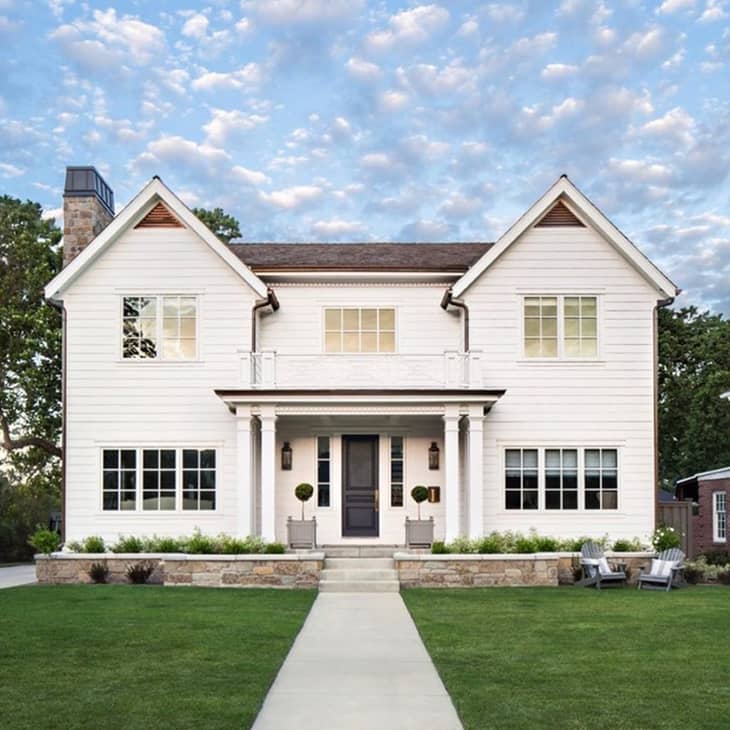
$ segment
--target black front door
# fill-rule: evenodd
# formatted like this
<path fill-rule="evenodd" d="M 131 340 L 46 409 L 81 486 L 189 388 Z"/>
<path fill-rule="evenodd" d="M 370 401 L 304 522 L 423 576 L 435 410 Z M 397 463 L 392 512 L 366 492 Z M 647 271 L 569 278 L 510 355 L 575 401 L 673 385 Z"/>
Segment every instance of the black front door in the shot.
<path fill-rule="evenodd" d="M 379 493 L 378 486 L 378 436 L 364 435 L 343 435 L 342 440 L 343 462 L 343 536 L 377 537 L 379 533 L 378 506 Z"/>

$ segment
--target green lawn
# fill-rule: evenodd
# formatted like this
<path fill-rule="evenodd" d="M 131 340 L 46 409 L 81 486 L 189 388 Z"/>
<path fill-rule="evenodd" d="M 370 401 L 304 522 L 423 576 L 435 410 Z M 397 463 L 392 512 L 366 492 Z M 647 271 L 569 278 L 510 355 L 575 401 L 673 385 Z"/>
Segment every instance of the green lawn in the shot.
<path fill-rule="evenodd" d="M 718 728 L 730 726 L 730 590 L 722 587 L 695 587 L 669 593 L 618 589 L 598 591 L 578 588 L 412 589 L 401 593 L 467 729 L 504 728 L 624 728 L 633 730 L 647 728 Z"/>
<path fill-rule="evenodd" d="M 0 591 L 0 725 L 16 730 L 46 728 L 166 728 L 235 728 L 239 730 L 250 727 L 275 676 L 314 599 L 315 591 L 258 589 L 232 590 L 146 586 L 68 586 L 24 586 Z"/>

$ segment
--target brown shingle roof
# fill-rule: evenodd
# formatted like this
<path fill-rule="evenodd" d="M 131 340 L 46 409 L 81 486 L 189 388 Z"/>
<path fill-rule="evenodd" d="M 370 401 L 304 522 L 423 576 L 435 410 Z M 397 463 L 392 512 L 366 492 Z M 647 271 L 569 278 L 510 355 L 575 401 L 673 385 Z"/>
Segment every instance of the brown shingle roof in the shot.
<path fill-rule="evenodd" d="M 442 271 L 465 272 L 494 244 L 476 243 L 239 243 L 229 244 L 232 251 L 254 271 L 273 270 L 329 270 L 358 271 L 368 270 L 391 271 Z"/>

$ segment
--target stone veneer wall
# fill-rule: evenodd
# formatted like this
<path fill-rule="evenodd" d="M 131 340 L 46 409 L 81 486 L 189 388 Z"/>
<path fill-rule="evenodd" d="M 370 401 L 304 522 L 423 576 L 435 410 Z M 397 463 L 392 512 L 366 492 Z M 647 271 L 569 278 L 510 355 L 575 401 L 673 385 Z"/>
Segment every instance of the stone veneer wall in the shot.
<path fill-rule="evenodd" d="M 457 554 L 435 555 L 403 553 L 396 553 L 394 559 L 402 587 L 532 586 L 554 586 L 574 583 L 574 564 L 579 565 L 580 554 L 574 553 L 503 554 L 499 555 L 475 554 Z M 635 584 L 641 569 L 648 569 L 653 555 L 648 553 L 606 553 L 610 563 L 624 562 L 629 570 L 629 584 Z"/>
<path fill-rule="evenodd" d="M 558 558 L 555 554 L 511 555 L 453 554 L 439 555 L 415 555 L 404 553 L 396 553 L 394 557 L 402 588 L 416 587 L 518 586 L 558 586 Z"/>
<path fill-rule="evenodd" d="M 71 262 L 112 220 L 113 216 L 95 196 L 64 196 L 64 221 L 63 262 L 64 266 Z"/>
<path fill-rule="evenodd" d="M 36 555 L 36 573 L 39 584 L 92 583 L 88 571 L 93 563 L 105 562 L 110 570 L 108 583 L 129 583 L 126 573 L 127 567 L 142 561 L 154 562 L 156 566 L 149 582 L 167 585 L 191 585 L 213 587 L 253 587 L 312 588 L 318 585 L 324 558 L 324 553 L 269 555 L 197 555 L 175 554 L 93 554 L 55 553 L 51 556 Z"/>

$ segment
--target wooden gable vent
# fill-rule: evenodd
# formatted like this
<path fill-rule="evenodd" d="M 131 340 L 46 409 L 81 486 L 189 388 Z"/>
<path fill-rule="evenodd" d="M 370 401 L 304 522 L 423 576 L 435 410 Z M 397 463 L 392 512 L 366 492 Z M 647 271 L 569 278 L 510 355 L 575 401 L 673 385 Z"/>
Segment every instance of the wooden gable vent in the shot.
<path fill-rule="evenodd" d="M 562 201 L 558 201 L 543 217 L 536 225 L 536 227 L 586 227 Z"/>
<path fill-rule="evenodd" d="M 183 226 L 164 204 L 160 202 L 134 227 L 139 228 L 154 228 L 169 227 L 182 228 Z"/>

